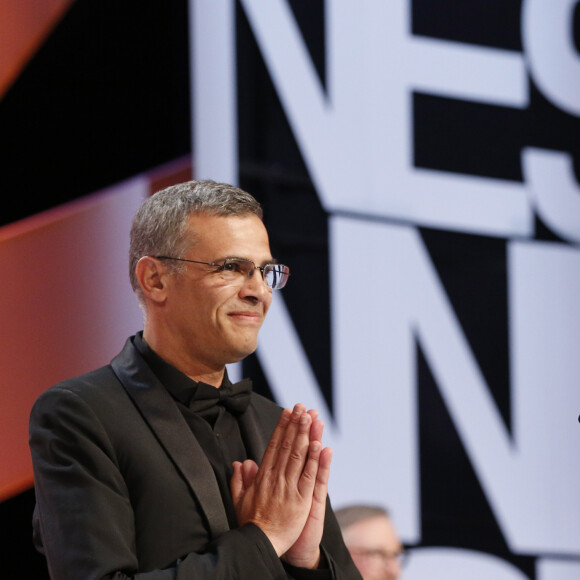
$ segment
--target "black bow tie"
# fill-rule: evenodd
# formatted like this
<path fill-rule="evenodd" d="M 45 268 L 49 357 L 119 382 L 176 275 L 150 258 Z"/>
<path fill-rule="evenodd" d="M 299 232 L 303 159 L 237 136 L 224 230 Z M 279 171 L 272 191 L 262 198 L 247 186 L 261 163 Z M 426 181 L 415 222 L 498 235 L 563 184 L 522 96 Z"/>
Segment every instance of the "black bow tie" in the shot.
<path fill-rule="evenodd" d="M 224 385 L 219 388 L 214 387 L 203 382 L 199 382 L 195 393 L 189 403 L 189 407 L 192 411 L 202 414 L 217 405 L 223 406 L 233 414 L 242 414 L 247 408 L 249 403 L 252 386 L 251 380 L 245 379 L 237 383 Z"/>

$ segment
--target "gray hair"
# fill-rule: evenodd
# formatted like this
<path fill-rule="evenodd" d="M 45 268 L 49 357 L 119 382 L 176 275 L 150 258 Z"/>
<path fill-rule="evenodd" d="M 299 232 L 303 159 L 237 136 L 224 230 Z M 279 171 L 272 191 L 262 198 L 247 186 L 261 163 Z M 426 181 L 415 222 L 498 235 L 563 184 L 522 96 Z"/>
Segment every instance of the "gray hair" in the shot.
<path fill-rule="evenodd" d="M 341 529 L 342 531 L 354 524 L 365 520 L 380 516 L 389 518 L 389 511 L 383 507 L 371 505 L 359 505 L 352 505 L 334 511 Z"/>
<path fill-rule="evenodd" d="M 185 235 L 189 216 L 196 214 L 203 214 L 215 216 L 240 216 L 255 215 L 261 219 L 263 218 L 262 208 L 255 198 L 241 189 L 230 185 L 209 180 L 199 180 L 186 182 L 168 187 L 154 194 L 145 200 L 138 210 L 134 218 L 130 235 L 129 265 L 131 285 L 142 307 L 143 295 L 135 273 L 137 262 L 144 256 L 165 255 L 175 257 L 183 257 L 193 241 Z M 167 266 L 179 272 L 183 265 L 178 262 L 168 262 Z"/>

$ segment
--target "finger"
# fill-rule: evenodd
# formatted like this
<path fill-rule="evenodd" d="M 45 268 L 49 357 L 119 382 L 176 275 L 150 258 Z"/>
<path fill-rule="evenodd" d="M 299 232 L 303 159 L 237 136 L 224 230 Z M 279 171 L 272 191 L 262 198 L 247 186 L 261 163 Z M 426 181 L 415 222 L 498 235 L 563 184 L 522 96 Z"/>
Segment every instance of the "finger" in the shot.
<path fill-rule="evenodd" d="M 230 483 L 230 488 L 234 506 L 242 496 L 244 491 L 244 487 L 242 473 L 242 464 L 238 460 L 233 463 L 233 469 L 234 471 Z"/>
<path fill-rule="evenodd" d="M 290 420 L 291 412 L 289 409 L 284 409 L 282 412 L 277 425 L 271 437 L 263 457 L 262 460 L 262 470 L 267 471 L 273 468 L 276 461 L 283 436 Z"/>
<path fill-rule="evenodd" d="M 318 470 L 316 479 L 314 495 L 316 500 L 326 503 L 326 498 L 330 473 L 330 469 L 332 458 L 332 448 L 324 448 L 321 452 L 318 464 Z"/>
<path fill-rule="evenodd" d="M 313 421 L 310 431 L 310 441 L 322 441 L 322 436 L 324 427 L 324 423 L 321 420 L 317 419 Z"/>
<path fill-rule="evenodd" d="M 332 456 L 332 449 L 328 448 L 324 448 L 321 452 L 318 464 L 318 470 L 313 492 L 313 499 L 310 514 L 310 518 L 321 523 L 324 521 L 328 488 L 328 484 L 330 472 L 330 467 Z"/>
<path fill-rule="evenodd" d="M 312 441 L 309 446 L 308 451 L 308 458 L 305 465 L 298 484 L 299 493 L 304 497 L 311 497 L 313 494 L 319 467 L 319 462 L 322 449 L 322 445 L 320 441 Z"/>
<path fill-rule="evenodd" d="M 321 455 L 319 461 L 319 470 L 326 470 L 329 474 L 333 453 L 332 448 L 327 447 L 322 450 Z M 328 474 L 326 479 L 328 482 Z"/>
<path fill-rule="evenodd" d="M 315 409 L 312 409 L 308 410 L 308 412 L 311 416 L 313 421 L 315 421 L 318 417 L 319 414 L 317 410 Z"/>
<path fill-rule="evenodd" d="M 243 462 L 241 472 L 242 470 L 242 476 L 244 487 L 246 490 L 251 486 L 255 478 L 257 472 L 259 468 L 257 464 L 252 460 L 247 460 Z"/>
<path fill-rule="evenodd" d="M 288 482 L 292 485 L 297 485 L 302 473 L 307 460 L 310 438 L 310 432 L 312 419 L 308 413 L 303 413 L 300 417 L 298 425 L 298 429 L 295 435 L 288 457 L 285 474 Z"/>
<path fill-rule="evenodd" d="M 316 503 L 317 503 L 325 507 L 328 488 L 328 484 L 330 473 L 330 468 L 332 456 L 332 448 L 323 448 L 318 455 L 317 465 L 317 469 L 315 477 L 313 493 L 313 509 Z"/>
<path fill-rule="evenodd" d="M 298 474 L 302 468 L 305 460 L 309 437 L 309 433 L 311 418 L 305 411 L 305 406 L 299 402 L 294 407 L 285 431 L 282 437 L 280 446 L 276 462 L 276 466 L 279 474 L 285 474 L 289 477 L 294 473 L 298 464 L 300 464 Z M 285 471 L 290 463 L 290 472 Z"/>

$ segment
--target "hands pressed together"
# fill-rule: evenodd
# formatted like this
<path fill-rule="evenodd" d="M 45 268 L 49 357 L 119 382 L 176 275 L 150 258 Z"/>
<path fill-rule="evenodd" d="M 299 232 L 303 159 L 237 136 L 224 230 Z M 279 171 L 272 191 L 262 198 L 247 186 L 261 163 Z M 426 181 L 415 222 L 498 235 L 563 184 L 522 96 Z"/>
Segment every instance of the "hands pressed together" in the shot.
<path fill-rule="evenodd" d="M 231 481 L 231 491 L 239 524 L 254 523 L 267 535 L 278 555 L 292 565 L 308 568 L 316 568 L 320 560 L 320 546 L 323 530 L 328 482 L 332 452 L 330 448 L 323 448 L 321 443 L 323 424 L 318 418 L 318 411 L 306 410 L 303 404 L 297 404 L 292 411 L 285 409 L 271 438 L 260 467 L 252 460 L 234 463 L 234 474 Z"/>

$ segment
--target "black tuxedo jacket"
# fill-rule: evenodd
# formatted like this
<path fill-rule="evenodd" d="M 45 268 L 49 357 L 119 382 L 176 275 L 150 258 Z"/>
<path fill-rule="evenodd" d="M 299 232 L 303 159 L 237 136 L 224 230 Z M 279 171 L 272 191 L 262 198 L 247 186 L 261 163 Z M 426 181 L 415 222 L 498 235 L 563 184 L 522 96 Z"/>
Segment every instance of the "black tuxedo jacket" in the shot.
<path fill-rule="evenodd" d="M 322 548 L 329 573 L 305 571 L 282 564 L 264 533 L 252 524 L 230 530 L 216 479 L 210 463 L 174 401 L 149 368 L 129 338 L 121 353 L 107 366 L 54 386 L 39 397 L 32 410 L 30 428 L 30 443 L 34 468 L 37 503 L 34 520 L 34 531 L 36 546 L 46 555 L 52 579 L 76 580 L 110 578 L 177 579 L 274 579 L 327 577 L 339 580 L 360 578 L 345 547 L 332 510 L 328 506 Z M 249 408 L 238 418 L 250 459 L 260 461 L 281 411 L 279 406 L 253 392 Z"/>

